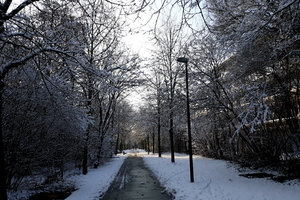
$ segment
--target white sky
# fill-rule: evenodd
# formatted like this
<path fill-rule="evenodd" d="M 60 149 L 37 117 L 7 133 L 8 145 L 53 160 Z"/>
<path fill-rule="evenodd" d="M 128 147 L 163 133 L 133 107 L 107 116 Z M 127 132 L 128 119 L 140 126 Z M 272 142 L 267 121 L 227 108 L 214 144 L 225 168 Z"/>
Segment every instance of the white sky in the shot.
<path fill-rule="evenodd" d="M 154 26 L 154 17 L 150 22 L 151 14 L 155 11 L 151 11 L 148 9 L 147 11 L 139 13 L 138 19 L 136 15 L 131 15 L 126 23 L 129 23 L 128 32 L 124 33 L 128 35 L 122 39 L 125 43 L 132 51 L 132 53 L 138 53 L 141 58 L 146 60 L 150 58 L 153 50 L 155 49 L 155 46 L 151 40 L 155 36 L 150 31 Z M 137 88 L 132 88 L 129 92 L 127 99 L 134 109 L 138 109 L 140 107 L 144 105 L 144 100 L 145 94 L 143 90 L 145 88 L 135 87 Z M 140 64 L 142 65 L 142 72 L 149 73 L 146 66 L 147 60 Z"/>
<path fill-rule="evenodd" d="M 127 16 L 126 22 L 128 23 L 128 27 L 126 27 L 127 31 L 126 32 L 126 37 L 124 37 L 124 42 L 132 49 L 133 53 L 139 53 L 141 57 L 142 56 L 145 57 L 149 57 L 149 54 L 151 54 L 151 49 L 153 49 L 154 48 L 152 43 L 151 40 L 153 37 L 153 32 L 150 32 L 151 29 L 153 29 L 154 19 L 153 17 L 151 21 L 151 16 L 154 11 L 149 8 L 148 8 L 143 11 Z"/>
<path fill-rule="evenodd" d="M 153 46 L 150 41 L 151 38 L 150 37 L 148 34 L 144 34 L 140 32 L 141 33 L 134 33 L 124 37 L 124 41 L 133 52 L 133 53 L 137 53 L 141 55 L 140 56 L 144 57 L 148 57 L 151 53 L 151 49 L 153 49 Z"/>

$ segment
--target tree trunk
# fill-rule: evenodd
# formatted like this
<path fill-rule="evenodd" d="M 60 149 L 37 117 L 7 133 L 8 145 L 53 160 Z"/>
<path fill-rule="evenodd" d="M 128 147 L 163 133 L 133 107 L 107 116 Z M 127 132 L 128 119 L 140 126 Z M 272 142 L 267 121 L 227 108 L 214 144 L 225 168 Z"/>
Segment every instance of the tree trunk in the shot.
<path fill-rule="evenodd" d="M 160 102 L 158 105 L 158 122 L 157 126 L 158 130 L 158 157 L 161 157 L 161 137 L 160 139 L 161 133 L 161 124 L 160 109 Z"/>
<path fill-rule="evenodd" d="M 170 117 L 170 130 L 169 128 L 170 139 L 171 155 L 171 162 L 175 162 L 174 143 L 174 133 L 173 124 L 174 126 L 173 121 L 173 113 L 171 110 Z"/>
<path fill-rule="evenodd" d="M 152 151 L 154 155 L 155 152 L 155 128 L 153 128 L 152 139 Z"/>
<path fill-rule="evenodd" d="M 115 151 L 115 155 L 119 154 L 118 153 L 119 141 L 119 139 L 120 135 L 119 130 L 118 128 L 117 137 Z"/>
<path fill-rule="evenodd" d="M 148 156 L 150 152 L 150 139 L 148 135 L 147 138 L 147 146 Z"/>
<path fill-rule="evenodd" d="M 88 172 L 88 166 L 87 162 L 88 158 L 88 145 L 86 140 L 86 143 L 84 147 L 83 154 L 83 162 L 82 166 L 83 164 L 82 168 L 83 166 L 82 170 L 82 174 L 86 175 Z"/>
<path fill-rule="evenodd" d="M 1 192 L 0 196 L 2 200 L 6 200 L 8 199 L 7 194 L 6 174 L 6 168 L 4 150 L 3 132 L 2 125 L 2 115 L 3 101 L 2 97 L 4 89 L 4 84 L 1 79 L 0 82 L 0 159 L 1 163 L 0 167 L 1 181 L 1 187 L 0 187 Z"/>

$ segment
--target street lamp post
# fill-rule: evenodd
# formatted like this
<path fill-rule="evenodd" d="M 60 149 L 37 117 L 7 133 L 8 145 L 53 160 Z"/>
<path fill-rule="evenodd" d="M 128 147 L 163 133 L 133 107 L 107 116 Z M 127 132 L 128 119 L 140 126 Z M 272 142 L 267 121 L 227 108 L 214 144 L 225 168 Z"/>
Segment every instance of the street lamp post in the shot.
<path fill-rule="evenodd" d="M 187 112 L 187 116 L 188 134 L 188 142 L 189 154 L 190 172 L 190 182 L 194 182 L 194 175 L 193 164 L 192 145 L 191 128 L 190 113 L 189 96 L 188 79 L 188 58 L 182 57 L 180 57 L 176 59 L 178 62 L 185 63 L 185 67 L 186 85 L 186 94 Z"/>

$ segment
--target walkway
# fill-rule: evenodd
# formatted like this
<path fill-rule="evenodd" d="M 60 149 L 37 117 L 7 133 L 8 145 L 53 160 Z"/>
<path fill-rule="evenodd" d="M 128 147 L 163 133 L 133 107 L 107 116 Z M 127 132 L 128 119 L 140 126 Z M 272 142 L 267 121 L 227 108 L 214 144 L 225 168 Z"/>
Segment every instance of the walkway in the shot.
<path fill-rule="evenodd" d="M 160 186 L 158 181 L 152 176 L 150 171 L 144 166 L 143 158 L 136 153 L 131 153 L 128 157 L 124 162 L 120 169 L 114 181 L 103 198 L 102 200 L 158 200 L 170 200 L 171 198 L 166 194 L 162 194 L 163 188 Z"/>

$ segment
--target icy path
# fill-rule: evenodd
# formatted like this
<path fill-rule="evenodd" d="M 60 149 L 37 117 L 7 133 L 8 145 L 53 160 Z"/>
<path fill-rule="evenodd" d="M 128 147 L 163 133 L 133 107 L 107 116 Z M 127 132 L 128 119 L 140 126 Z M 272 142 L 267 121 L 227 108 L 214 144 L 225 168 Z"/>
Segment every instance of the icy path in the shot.
<path fill-rule="evenodd" d="M 145 162 L 150 167 L 162 184 L 168 190 L 174 194 L 176 200 L 293 200 L 300 199 L 300 186 L 294 181 L 283 184 L 262 178 L 249 179 L 239 176 L 239 172 L 232 167 L 228 166 L 225 161 L 202 158 L 198 156 L 194 157 L 194 166 L 195 182 L 190 184 L 189 165 L 188 155 L 176 154 L 175 159 L 175 163 L 171 163 L 170 154 L 163 154 L 162 158 L 158 158 L 156 154 L 154 155 L 143 152 Z"/>
<path fill-rule="evenodd" d="M 143 159 L 139 154 L 135 153 L 130 153 L 129 157 L 125 160 L 119 171 L 115 180 L 105 195 L 102 199 L 105 200 L 165 200 L 171 200 L 170 196 L 162 193 L 163 189 L 160 186 L 157 180 L 153 178 L 152 174 L 145 166 Z"/>

